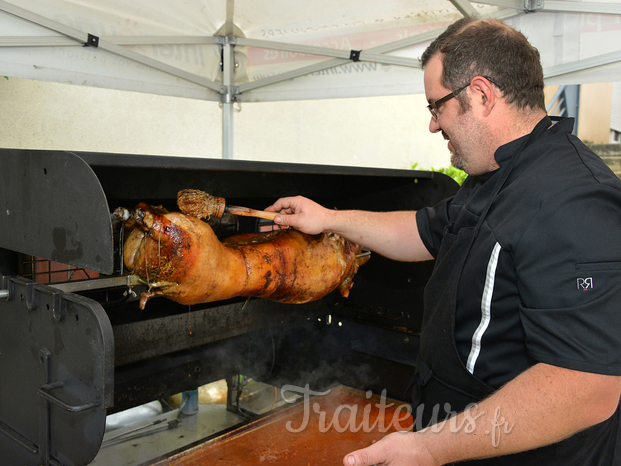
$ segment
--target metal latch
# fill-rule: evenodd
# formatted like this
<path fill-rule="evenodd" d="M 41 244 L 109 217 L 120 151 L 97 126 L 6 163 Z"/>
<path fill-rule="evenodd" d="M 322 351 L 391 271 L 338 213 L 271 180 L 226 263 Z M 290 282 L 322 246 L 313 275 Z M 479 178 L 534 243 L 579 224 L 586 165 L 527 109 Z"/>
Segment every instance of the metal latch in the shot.
<path fill-rule="evenodd" d="M 534 12 L 538 10 L 542 10 L 544 7 L 544 0 L 524 0 L 524 5 L 525 11 L 532 12 Z"/>

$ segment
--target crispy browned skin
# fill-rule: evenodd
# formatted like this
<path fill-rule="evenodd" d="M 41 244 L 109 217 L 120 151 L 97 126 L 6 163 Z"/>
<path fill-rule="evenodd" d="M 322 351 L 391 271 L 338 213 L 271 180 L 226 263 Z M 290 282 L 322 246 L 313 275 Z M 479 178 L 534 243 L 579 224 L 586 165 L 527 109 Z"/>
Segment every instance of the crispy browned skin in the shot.
<path fill-rule="evenodd" d="M 124 264 L 131 272 L 140 276 L 149 284 L 149 291 L 141 293 L 141 309 L 152 296 L 164 296 L 178 303 L 187 305 L 222 300 L 238 296 L 259 297 L 287 303 L 303 303 L 319 299 L 338 288 L 343 296 L 347 296 L 353 283 L 352 279 L 358 268 L 368 257 L 355 257 L 360 253 L 361 247 L 335 234 L 307 235 L 295 230 L 279 230 L 272 232 L 233 236 L 221 243 L 208 224 L 197 218 L 143 204 L 138 205 L 134 211 L 120 208 L 114 213 L 129 226 L 134 227 L 124 244 Z"/>

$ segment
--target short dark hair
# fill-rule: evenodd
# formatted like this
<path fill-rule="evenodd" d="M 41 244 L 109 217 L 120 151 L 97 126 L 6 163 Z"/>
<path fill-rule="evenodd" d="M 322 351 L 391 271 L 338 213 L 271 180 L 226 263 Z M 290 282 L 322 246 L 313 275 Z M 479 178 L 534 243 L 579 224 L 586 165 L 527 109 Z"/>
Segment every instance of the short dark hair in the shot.
<path fill-rule="evenodd" d="M 442 53 L 443 72 L 440 84 L 449 89 L 457 89 L 463 86 L 476 76 L 490 77 L 495 85 L 499 87 L 506 102 L 522 110 L 535 109 L 545 109 L 543 71 L 538 50 L 530 44 L 523 34 L 497 20 L 481 20 L 474 17 L 465 17 L 450 25 L 444 33 L 434 40 L 424 52 L 420 59 L 423 69 L 432 57 L 438 53 Z"/>

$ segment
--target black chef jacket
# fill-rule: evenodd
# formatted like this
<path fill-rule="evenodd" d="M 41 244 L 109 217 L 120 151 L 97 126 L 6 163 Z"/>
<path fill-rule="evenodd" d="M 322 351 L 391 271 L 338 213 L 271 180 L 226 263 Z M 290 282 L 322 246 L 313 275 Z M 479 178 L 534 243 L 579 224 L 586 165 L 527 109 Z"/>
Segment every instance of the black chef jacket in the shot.
<path fill-rule="evenodd" d="M 520 154 L 517 163 L 492 205 L 466 260 L 458 287 L 454 337 L 459 356 L 470 373 L 496 389 L 539 361 L 571 369 L 610 375 L 621 375 L 621 182 L 596 155 L 571 134 L 573 120 L 563 120 L 555 125 Z M 432 255 L 437 255 L 445 230 L 455 234 L 461 228 L 474 227 L 491 193 L 500 170 L 480 176 L 470 176 L 455 196 L 416 213 L 420 236 Z M 500 147 L 494 156 L 502 168 L 522 146 L 522 138 Z"/>

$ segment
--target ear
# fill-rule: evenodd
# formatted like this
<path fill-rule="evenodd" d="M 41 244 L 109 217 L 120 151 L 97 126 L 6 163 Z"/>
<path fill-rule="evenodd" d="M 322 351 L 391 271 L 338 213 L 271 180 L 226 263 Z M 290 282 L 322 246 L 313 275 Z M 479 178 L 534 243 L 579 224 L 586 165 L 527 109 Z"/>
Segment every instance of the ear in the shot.
<path fill-rule="evenodd" d="M 471 87 L 474 91 L 475 96 L 474 101 L 480 102 L 481 110 L 483 112 L 483 116 L 488 116 L 491 112 L 497 102 L 496 95 L 494 91 L 494 88 L 491 82 L 482 76 L 477 76 L 471 80 Z"/>

